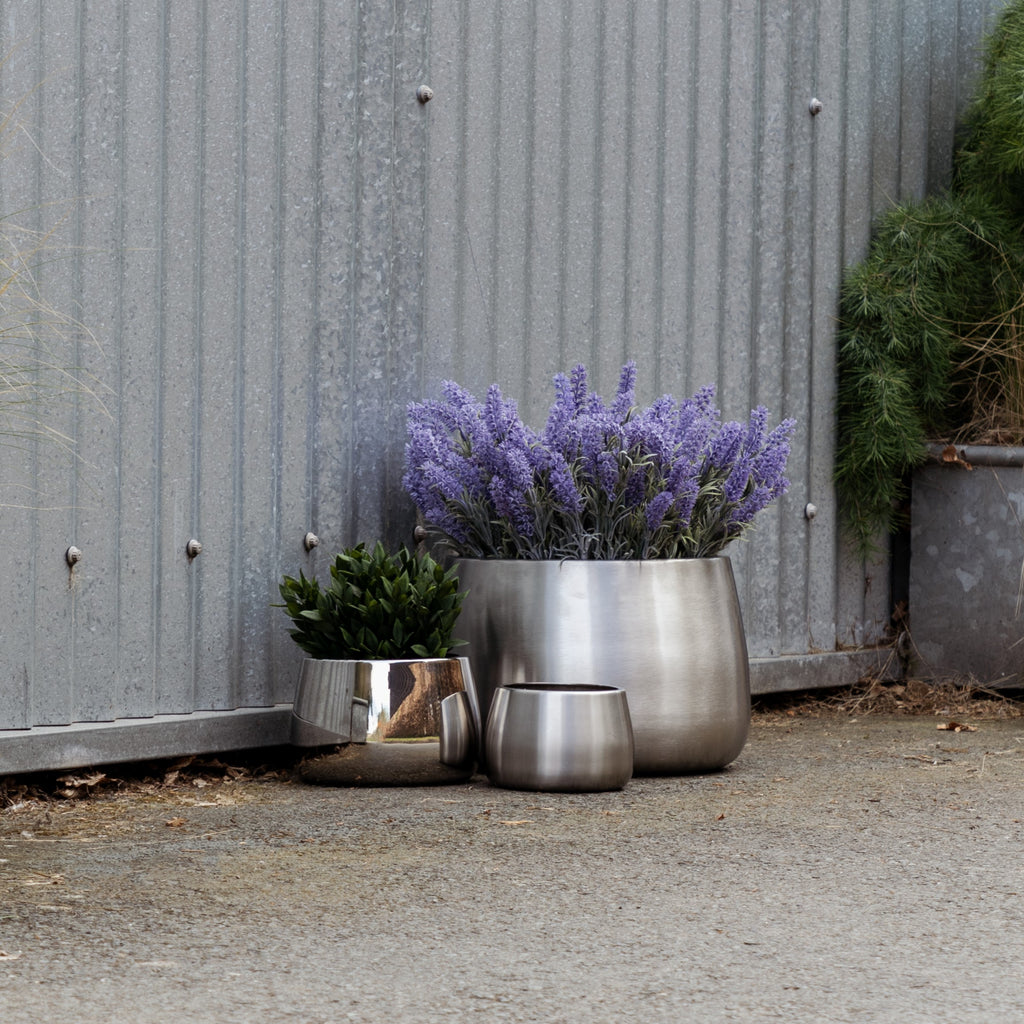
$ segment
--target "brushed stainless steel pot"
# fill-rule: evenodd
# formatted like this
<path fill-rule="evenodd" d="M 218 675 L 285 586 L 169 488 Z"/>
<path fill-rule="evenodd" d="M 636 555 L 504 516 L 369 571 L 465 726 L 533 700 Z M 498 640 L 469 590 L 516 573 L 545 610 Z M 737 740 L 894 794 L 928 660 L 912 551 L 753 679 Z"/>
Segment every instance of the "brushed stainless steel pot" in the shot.
<path fill-rule="evenodd" d="M 484 723 L 498 687 L 535 680 L 583 680 L 622 688 L 627 692 L 635 742 L 635 774 L 700 772 L 720 769 L 737 757 L 746 742 L 750 718 L 749 664 L 737 592 L 729 559 L 722 556 L 708 559 L 625 561 L 524 561 L 464 559 L 458 562 L 460 585 L 469 592 L 456 627 L 457 635 L 468 641 L 476 704 Z"/>
<path fill-rule="evenodd" d="M 487 773 L 493 784 L 514 789 L 581 792 L 621 789 L 633 774 L 633 737 L 626 695 L 622 689 L 607 686 L 542 683 L 528 683 L 501 687 L 494 692 L 486 729 Z"/>

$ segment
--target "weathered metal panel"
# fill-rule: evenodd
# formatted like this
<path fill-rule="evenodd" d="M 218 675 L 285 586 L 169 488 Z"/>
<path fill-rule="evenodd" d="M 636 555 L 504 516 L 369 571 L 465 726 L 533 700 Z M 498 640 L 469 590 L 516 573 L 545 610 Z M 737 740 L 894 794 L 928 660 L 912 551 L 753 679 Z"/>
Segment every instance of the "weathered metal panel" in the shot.
<path fill-rule="evenodd" d="M 1019 687 L 1024 659 L 1021 613 L 1024 602 L 1024 518 L 1024 448 L 987 448 L 979 446 L 965 448 L 963 457 L 972 471 L 936 460 L 915 472 L 913 484 L 912 557 L 909 588 L 914 642 L 911 654 L 915 670 L 923 676 L 971 678 L 986 686 Z"/>
<path fill-rule="evenodd" d="M 552 373 L 582 359 L 606 390 L 626 357 L 638 359 L 647 400 L 666 390 L 682 395 L 715 380 L 725 415 L 740 418 L 756 402 L 799 420 L 790 495 L 761 524 L 750 544 L 734 549 L 752 649 L 760 657 L 876 641 L 888 620 L 888 567 L 852 561 L 841 542 L 831 484 L 835 301 L 843 267 L 864 251 L 873 216 L 894 197 L 919 194 L 948 173 L 953 124 L 975 65 L 961 38 L 966 24 L 976 39 L 992 6 L 877 1 L 749 3 L 435 5 L 432 13 L 428 262 L 425 291 L 427 344 L 438 354 L 433 381 L 452 375 L 478 390 L 497 379 L 536 420 L 543 415 Z M 814 96 L 824 105 L 817 118 L 807 108 Z M 803 514 L 809 501 L 819 510 L 812 523 Z"/>
<path fill-rule="evenodd" d="M 843 267 L 863 253 L 873 216 L 891 199 L 947 182 L 954 125 L 977 67 L 977 41 L 1000 0 L 707 0 L 628 3 L 419 0 L 151 4 L 142 0 L 8 0 L 0 30 L 0 96 L 24 99 L 0 159 L 0 211 L 55 234 L 37 276 L 45 296 L 90 328 L 67 340 L 59 358 L 98 377 L 108 413 L 87 394 L 25 408 L 78 442 L 74 457 L 53 443 L 0 444 L 0 730 L 271 706 L 291 698 L 297 659 L 274 601 L 281 572 L 323 571 L 331 551 L 361 539 L 408 537 L 413 517 L 400 487 L 405 405 L 452 377 L 479 391 L 497 380 L 534 421 L 545 415 L 553 373 L 583 360 L 601 389 L 612 390 L 622 362 L 638 359 L 642 401 L 716 381 L 724 414 L 738 419 L 756 402 L 801 421 L 791 464 L 792 492 L 733 553 L 752 653 L 769 689 L 783 686 L 771 658 L 797 656 L 803 686 L 811 653 L 878 639 L 888 614 L 888 565 L 854 561 L 840 537 L 831 486 L 835 300 Z M 85 557 L 69 572 L 63 553 L 73 543 Z M 308 529 L 323 539 L 311 555 L 301 545 Z M 435 90 L 429 105 L 414 99 L 421 82 Z M 184 547 L 194 536 L 204 551 L 190 561 Z"/>

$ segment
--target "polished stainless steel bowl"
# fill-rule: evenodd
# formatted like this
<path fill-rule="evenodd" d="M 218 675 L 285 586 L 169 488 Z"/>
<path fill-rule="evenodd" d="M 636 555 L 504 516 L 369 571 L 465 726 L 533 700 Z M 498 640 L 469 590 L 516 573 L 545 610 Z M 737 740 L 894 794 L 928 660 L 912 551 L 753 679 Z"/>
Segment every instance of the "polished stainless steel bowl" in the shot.
<path fill-rule="evenodd" d="M 582 684 L 524 683 L 500 687 L 494 693 L 487 722 L 485 744 L 488 777 L 496 785 L 514 789 L 580 792 L 620 789 L 630 780 L 633 770 L 633 739 L 626 693 L 617 687 Z"/>
<path fill-rule="evenodd" d="M 338 661 L 306 659 L 302 664 L 292 715 L 292 742 L 300 747 L 380 741 L 432 739 L 439 736 L 442 700 L 451 693 L 463 693 L 471 678 L 470 666 L 466 658 Z M 471 713 L 477 714 L 471 702 Z"/>

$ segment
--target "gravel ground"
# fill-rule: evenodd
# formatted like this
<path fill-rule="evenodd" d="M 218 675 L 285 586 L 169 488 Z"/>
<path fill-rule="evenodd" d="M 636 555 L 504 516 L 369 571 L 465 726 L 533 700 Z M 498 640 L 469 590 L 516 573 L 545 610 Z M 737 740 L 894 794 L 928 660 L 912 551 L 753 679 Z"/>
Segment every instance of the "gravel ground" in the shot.
<path fill-rule="evenodd" d="M 996 1022 L 1024 1020 L 1021 953 L 1024 948 L 1024 720 L 973 720 L 976 731 L 938 731 L 936 717 L 788 717 L 784 714 L 756 717 L 746 751 L 726 772 L 699 777 L 634 779 L 621 793 L 558 795 L 502 791 L 477 778 L 470 784 L 390 789 L 314 787 L 283 776 L 133 788 L 76 802 L 24 802 L 0 813 L 0 1019 L 6 1024 L 200 1022 L 470 1021 L 615 1022 Z"/>

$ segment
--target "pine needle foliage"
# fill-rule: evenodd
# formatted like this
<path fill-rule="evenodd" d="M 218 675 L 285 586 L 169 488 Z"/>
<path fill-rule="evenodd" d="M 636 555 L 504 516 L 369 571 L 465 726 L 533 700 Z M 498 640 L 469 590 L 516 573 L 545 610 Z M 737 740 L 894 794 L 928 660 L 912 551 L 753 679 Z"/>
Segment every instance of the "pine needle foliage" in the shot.
<path fill-rule="evenodd" d="M 986 46 L 982 76 L 965 121 L 965 139 L 956 156 L 956 189 L 967 191 L 979 190 L 987 192 L 995 202 L 1016 215 L 1018 222 L 1024 219 L 1024 4 L 1017 0 L 1004 9 Z"/>
<path fill-rule="evenodd" d="M 1000 423 L 999 438 L 1024 434 L 1024 403 L 1012 399 L 1024 395 L 1019 375 L 1024 363 L 1022 336 L 1024 300 L 1024 0 L 1016 0 L 1002 13 L 988 42 L 982 80 L 967 117 L 963 141 L 956 154 L 953 186 L 943 194 L 897 204 L 881 218 L 864 260 L 846 273 L 839 307 L 836 483 L 846 522 L 862 553 L 870 551 L 879 533 L 899 528 L 911 470 L 925 461 L 929 438 L 956 437 Z"/>

